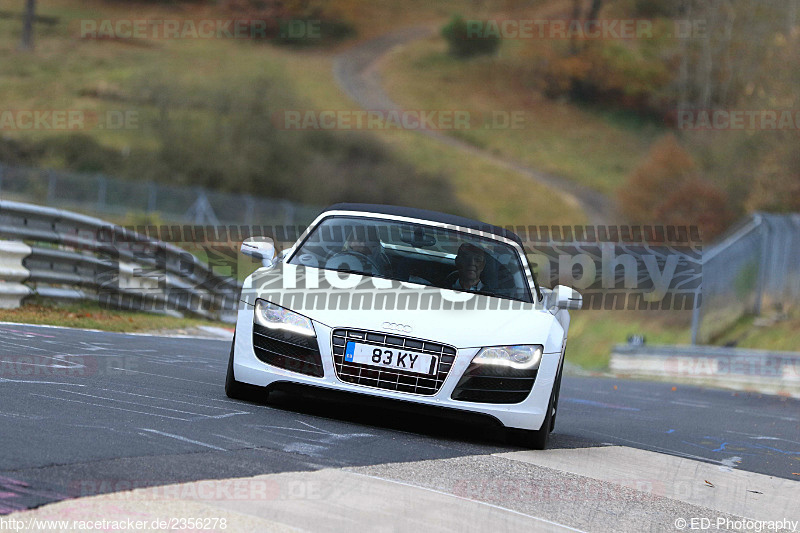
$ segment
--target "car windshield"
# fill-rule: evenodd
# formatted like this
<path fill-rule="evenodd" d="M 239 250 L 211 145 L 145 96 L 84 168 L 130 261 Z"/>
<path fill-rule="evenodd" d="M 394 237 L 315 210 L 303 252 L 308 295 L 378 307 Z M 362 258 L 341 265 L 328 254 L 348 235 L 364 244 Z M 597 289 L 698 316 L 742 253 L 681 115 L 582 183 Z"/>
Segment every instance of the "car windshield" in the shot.
<path fill-rule="evenodd" d="M 519 255 L 514 247 L 501 241 L 451 229 L 436 226 L 361 217 L 330 216 L 317 225 L 288 261 L 292 264 L 362 274 L 441 288 L 478 293 L 501 298 L 532 302 L 530 287 Z"/>

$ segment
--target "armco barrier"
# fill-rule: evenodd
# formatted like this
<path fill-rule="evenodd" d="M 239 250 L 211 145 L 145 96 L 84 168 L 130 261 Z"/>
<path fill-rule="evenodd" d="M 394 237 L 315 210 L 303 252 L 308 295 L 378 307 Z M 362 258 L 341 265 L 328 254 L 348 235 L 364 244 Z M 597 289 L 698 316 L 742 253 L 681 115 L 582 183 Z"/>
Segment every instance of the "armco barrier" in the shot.
<path fill-rule="evenodd" d="M 30 204 L 0 200 L 0 237 L 13 239 L 18 242 L 2 241 L 0 248 L 0 306 L 17 307 L 25 296 L 36 294 L 46 298 L 69 299 L 95 298 L 116 307 L 186 312 L 215 319 L 232 320 L 241 287 L 235 279 L 216 275 L 209 266 L 184 250 L 172 245 L 127 232 L 122 228 L 102 220 L 62 210 Z"/>
<path fill-rule="evenodd" d="M 675 378 L 679 380 L 717 385 L 732 388 L 762 390 L 768 392 L 786 392 L 800 395 L 800 353 L 744 349 L 710 346 L 652 346 L 618 345 L 612 350 L 609 368 L 614 374 L 627 376 Z"/>
<path fill-rule="evenodd" d="M 31 248 L 22 242 L 14 241 L 0 241 L 0 308 L 11 309 L 18 307 L 22 299 L 30 294 L 30 289 L 21 283 L 28 278 L 30 273 L 23 265 L 23 261 L 31 252 Z"/>

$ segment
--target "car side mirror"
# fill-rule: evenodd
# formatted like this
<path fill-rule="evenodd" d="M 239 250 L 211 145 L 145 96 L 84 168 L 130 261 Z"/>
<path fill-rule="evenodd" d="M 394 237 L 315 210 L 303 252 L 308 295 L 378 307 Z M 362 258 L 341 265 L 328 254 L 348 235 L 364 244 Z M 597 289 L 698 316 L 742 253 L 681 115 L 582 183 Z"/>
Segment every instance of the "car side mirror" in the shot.
<path fill-rule="evenodd" d="M 261 261 L 263 266 L 270 267 L 274 265 L 275 261 L 275 248 L 273 240 L 268 237 L 253 237 L 245 240 L 241 246 L 241 253 Z"/>
<path fill-rule="evenodd" d="M 553 290 L 554 306 L 560 309 L 566 309 L 577 310 L 582 308 L 582 295 L 577 291 L 569 287 L 561 285 L 557 285 Z"/>

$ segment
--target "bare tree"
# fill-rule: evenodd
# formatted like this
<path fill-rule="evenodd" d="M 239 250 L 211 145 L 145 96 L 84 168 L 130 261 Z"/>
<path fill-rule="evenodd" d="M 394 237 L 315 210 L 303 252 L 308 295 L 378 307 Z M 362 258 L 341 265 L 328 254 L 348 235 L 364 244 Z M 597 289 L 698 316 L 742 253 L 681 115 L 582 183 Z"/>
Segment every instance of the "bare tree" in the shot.
<path fill-rule="evenodd" d="M 27 0 L 23 20 L 22 36 L 20 46 L 20 50 L 33 50 L 33 27 L 35 18 L 36 0 Z"/>
<path fill-rule="evenodd" d="M 581 0 L 573 0 L 572 7 L 572 21 L 580 20 L 582 12 L 582 4 Z M 578 51 L 577 35 L 573 35 L 570 42 L 570 51 L 571 55 L 577 55 Z"/>
<path fill-rule="evenodd" d="M 603 0 L 593 0 L 589 10 L 587 17 L 588 20 L 596 20 L 599 14 L 603 4 Z"/>
<path fill-rule="evenodd" d="M 583 4 L 582 0 L 573 0 L 572 5 L 572 18 L 571 23 L 579 21 L 593 21 L 597 19 L 602 8 L 604 0 L 592 0 L 589 10 L 585 19 L 583 17 Z M 572 35 L 570 46 L 570 51 L 573 56 L 579 53 L 580 49 L 577 38 L 577 33 Z"/>

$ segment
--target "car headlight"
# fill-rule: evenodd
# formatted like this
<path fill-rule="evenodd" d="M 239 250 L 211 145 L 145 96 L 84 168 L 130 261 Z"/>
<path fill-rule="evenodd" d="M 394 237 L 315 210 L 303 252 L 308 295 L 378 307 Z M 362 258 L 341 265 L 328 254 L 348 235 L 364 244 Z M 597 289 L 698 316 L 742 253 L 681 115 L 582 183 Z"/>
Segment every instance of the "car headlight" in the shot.
<path fill-rule="evenodd" d="M 488 347 L 482 348 L 478 354 L 473 358 L 473 363 L 505 366 L 517 369 L 537 369 L 541 361 L 543 350 L 543 345 L 516 345 L 514 346 L 504 346 Z"/>
<path fill-rule="evenodd" d="M 270 329 L 282 330 L 306 336 L 315 336 L 315 332 L 311 320 L 304 316 L 262 299 L 257 299 L 255 304 L 254 321 L 257 324 Z"/>

